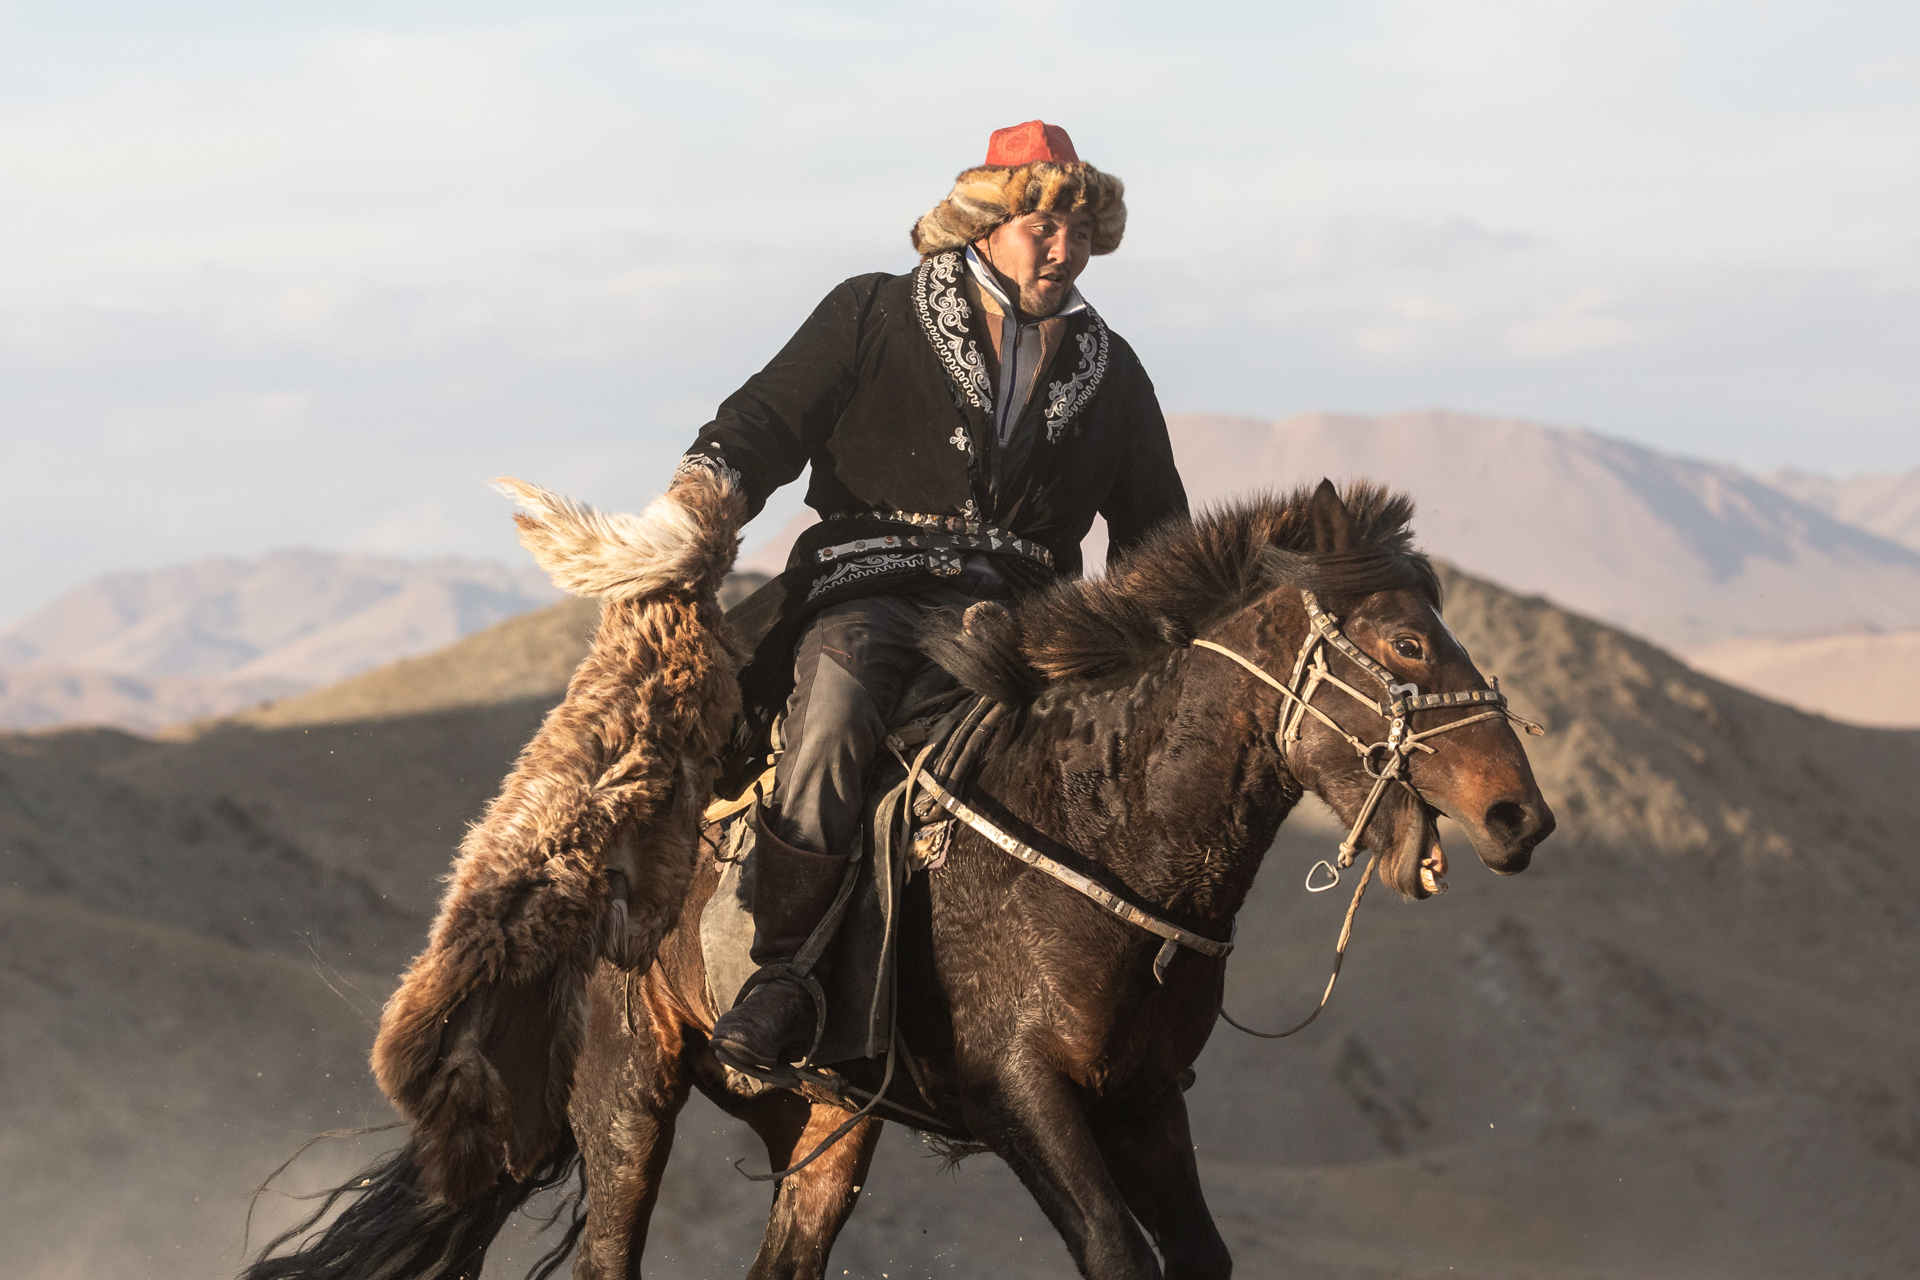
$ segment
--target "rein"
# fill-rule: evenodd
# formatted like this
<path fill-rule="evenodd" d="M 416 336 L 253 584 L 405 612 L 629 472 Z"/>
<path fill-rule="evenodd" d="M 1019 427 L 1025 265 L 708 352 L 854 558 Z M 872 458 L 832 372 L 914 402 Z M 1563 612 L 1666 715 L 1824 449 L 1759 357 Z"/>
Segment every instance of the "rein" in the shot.
<path fill-rule="evenodd" d="M 1165 939 L 1152 964 L 1156 981 L 1164 983 L 1165 969 L 1181 945 L 1211 957 L 1224 958 L 1234 950 L 1234 940 L 1219 942 L 1174 925 L 1130 903 L 1087 876 L 1068 867 L 1004 831 L 959 799 L 924 772 L 918 773 L 918 782 L 941 806 L 1005 852 L 1079 892 L 1124 921 Z"/>
<path fill-rule="evenodd" d="M 1494 677 L 1490 689 L 1424 694 L 1411 682 L 1396 682 L 1391 672 L 1360 649 L 1339 627 L 1339 620 L 1323 610 L 1313 592 L 1301 589 L 1310 627 L 1285 684 L 1235 650 L 1207 640 L 1194 640 L 1191 646 L 1216 652 L 1236 662 L 1283 695 L 1274 741 L 1284 764 L 1292 771 L 1291 748 L 1298 743 L 1304 716 L 1312 714 L 1353 748 L 1375 783 L 1333 861 L 1320 860 L 1309 869 L 1305 886 L 1309 892 L 1323 892 L 1338 885 L 1341 871 L 1352 866 L 1361 839 L 1389 785 L 1397 782 L 1422 803 L 1426 802 L 1411 781 L 1409 763 L 1414 751 L 1435 752 L 1424 740 L 1489 719 L 1505 719 L 1521 725 L 1533 736 L 1543 736 L 1545 728 L 1512 712 Z M 1380 743 L 1365 744 L 1311 702 L 1322 683 L 1337 688 L 1388 721 L 1388 737 Z M 1379 858 L 1371 856 L 1357 885 L 1337 940 L 1333 970 L 1319 1003 L 1305 1019 L 1285 1032 L 1260 1032 L 1237 1021 L 1221 1007 L 1220 1016 L 1237 1029 L 1260 1038 L 1285 1038 L 1312 1024 L 1331 998 L 1353 930 L 1354 919 Z M 1332 673 L 1324 653 L 1329 646 L 1345 655 L 1385 689 L 1386 702 L 1375 701 Z M 1492 708 L 1422 732 L 1408 733 L 1410 719 L 1415 712 L 1477 705 Z M 1316 886 L 1313 875 L 1325 867 L 1330 878 Z"/>

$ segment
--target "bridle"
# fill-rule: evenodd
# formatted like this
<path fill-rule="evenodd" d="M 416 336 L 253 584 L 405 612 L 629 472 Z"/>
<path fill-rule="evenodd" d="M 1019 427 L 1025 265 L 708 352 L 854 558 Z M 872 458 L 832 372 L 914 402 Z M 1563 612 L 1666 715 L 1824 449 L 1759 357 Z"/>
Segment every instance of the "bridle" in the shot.
<path fill-rule="evenodd" d="M 1512 712 L 1495 676 L 1488 689 L 1422 694 L 1416 684 L 1400 681 L 1341 631 L 1338 619 L 1324 611 L 1312 591 L 1301 589 L 1309 628 L 1286 683 L 1231 648 L 1206 640 L 1194 640 L 1191 645 L 1225 655 L 1280 692 L 1284 698 L 1275 731 L 1276 745 L 1289 772 L 1293 772 L 1293 755 L 1305 717 L 1311 714 L 1353 747 L 1374 785 L 1332 863 L 1322 860 L 1309 870 L 1306 886 L 1310 892 L 1323 892 L 1338 885 L 1341 871 L 1352 866 L 1361 839 L 1388 787 L 1397 782 L 1419 802 L 1426 803 L 1411 780 L 1410 758 L 1415 751 L 1434 753 L 1425 740 L 1489 719 L 1505 719 L 1522 725 L 1531 735 L 1544 735 L 1545 728 Z M 1387 737 L 1368 745 L 1312 703 L 1322 684 L 1340 690 L 1387 721 Z M 1384 688 L 1386 701 L 1376 701 L 1333 673 L 1327 660 L 1327 649 L 1338 650 Z M 1420 732 L 1410 732 L 1411 717 L 1417 712 L 1479 705 L 1491 709 Z M 1324 866 L 1331 878 L 1316 886 L 1312 876 Z"/>
<path fill-rule="evenodd" d="M 1503 719 L 1519 724 L 1534 737 L 1544 735 L 1545 728 L 1513 712 L 1495 677 L 1489 677 L 1490 689 L 1422 694 L 1415 683 L 1396 681 L 1392 673 L 1360 649 L 1340 628 L 1339 619 L 1324 611 L 1312 591 L 1301 589 L 1309 627 L 1287 682 L 1282 683 L 1254 661 L 1221 644 L 1195 639 L 1191 645 L 1223 654 L 1283 695 L 1274 735 L 1283 766 L 1297 779 L 1292 757 L 1305 716 L 1312 714 L 1353 748 L 1374 785 L 1331 865 L 1324 858 L 1309 869 L 1305 885 L 1309 892 L 1324 892 L 1340 883 L 1340 871 L 1352 866 L 1361 839 L 1388 787 L 1397 782 L 1420 804 L 1427 803 L 1411 779 L 1410 759 L 1415 751 L 1435 753 L 1425 740 L 1484 720 Z M 1333 969 L 1319 1002 L 1304 1020 L 1282 1032 L 1262 1032 L 1239 1022 L 1221 1006 L 1219 1016 L 1238 1030 L 1263 1039 L 1289 1037 L 1314 1021 L 1330 1000 L 1351 938 L 1354 919 L 1379 857 L 1374 854 L 1363 871 L 1345 915 L 1336 946 Z M 1367 744 L 1312 703 L 1322 684 L 1338 689 L 1387 720 L 1388 732 L 1384 741 Z M 1347 657 L 1384 688 L 1385 701 L 1373 699 L 1333 673 L 1325 655 L 1330 647 Z M 1416 712 L 1479 705 L 1490 709 L 1420 732 L 1410 732 L 1411 718 Z M 1324 867 L 1329 879 L 1316 886 L 1313 876 Z"/>

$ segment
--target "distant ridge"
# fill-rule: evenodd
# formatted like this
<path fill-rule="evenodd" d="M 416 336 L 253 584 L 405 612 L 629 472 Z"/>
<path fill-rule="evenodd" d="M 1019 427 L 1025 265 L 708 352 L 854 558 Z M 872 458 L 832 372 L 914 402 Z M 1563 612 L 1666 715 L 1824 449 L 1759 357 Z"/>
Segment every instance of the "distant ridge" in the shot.
<path fill-rule="evenodd" d="M 1920 684 L 1913 676 L 1920 668 L 1920 630 L 1887 633 L 1855 630 L 1795 637 L 1755 637 L 1727 640 L 1687 653 L 1687 660 L 1699 670 L 1790 706 L 1859 724 L 1901 728 L 1920 728 Z"/>
<path fill-rule="evenodd" d="M 399 658 L 433 649 L 554 599 L 558 594 L 537 569 L 449 558 L 420 561 L 293 549 L 251 559 L 217 558 L 163 569 L 109 574 L 76 588 L 0 632 L 0 727 L 29 728 L 93 722 L 144 732 L 192 718 L 229 713 L 256 702 L 332 682 Z"/>
<path fill-rule="evenodd" d="M 1920 551 L 1920 468 L 1899 474 L 1854 476 L 1840 479 L 1790 470 L 1775 471 L 1765 477 L 1768 484 L 1829 515 Z"/>
<path fill-rule="evenodd" d="M 1894 630 L 1920 627 L 1920 552 L 1834 518 L 1735 467 L 1679 457 L 1587 431 L 1549 427 L 1513 420 L 1423 410 L 1380 417 L 1316 413 L 1276 421 L 1186 414 L 1170 419 L 1174 447 L 1191 496 L 1204 503 L 1260 486 L 1290 486 L 1320 479 L 1372 478 L 1413 493 L 1420 510 L 1415 522 L 1426 548 L 1458 565 L 1520 591 L 1535 592 L 1673 648 L 1684 649 L 1738 636 L 1791 634 L 1863 624 Z"/>
<path fill-rule="evenodd" d="M 301 682 L 279 678 L 240 680 L 183 676 L 143 676 L 50 664 L 33 664 L 0 668 L 0 727 L 18 730 L 41 729 L 78 722 L 99 724 L 136 731 L 150 731 L 180 721 L 229 714 L 239 708 L 295 693 L 305 687 Z"/>
<path fill-rule="evenodd" d="M 598 601 L 569 599 L 508 620 L 427 655 L 402 660 L 325 687 L 247 710 L 219 723 L 263 728 L 392 718 L 460 707 L 489 705 L 531 697 L 553 697 L 562 691 L 586 650 L 599 616 Z M 162 732 L 164 737 L 191 737 L 207 725 L 191 725 Z"/>

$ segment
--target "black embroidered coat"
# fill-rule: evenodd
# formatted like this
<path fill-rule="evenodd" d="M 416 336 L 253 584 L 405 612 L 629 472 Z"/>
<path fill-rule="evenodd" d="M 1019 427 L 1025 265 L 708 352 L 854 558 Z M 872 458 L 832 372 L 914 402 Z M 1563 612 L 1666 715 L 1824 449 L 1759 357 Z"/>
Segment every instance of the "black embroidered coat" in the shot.
<path fill-rule="evenodd" d="M 1049 368 L 1043 370 L 1006 450 L 996 447 L 992 423 L 993 388 L 962 282 L 966 266 L 958 250 L 930 256 L 909 274 L 857 276 L 834 288 L 776 357 L 726 401 L 683 459 L 681 467 L 724 467 L 741 478 L 754 513 L 771 493 L 813 464 L 807 501 L 823 518 L 797 541 L 786 571 L 733 611 L 733 622 L 757 652 L 742 677 L 752 729 L 763 730 L 790 691 L 792 646 L 803 618 L 828 603 L 917 586 L 935 576 L 939 558 L 901 549 L 820 562 L 819 549 L 877 535 L 924 533 L 934 517 L 951 530 L 997 529 L 1037 543 L 1052 554 L 1052 572 L 1019 554 L 999 554 L 995 564 L 1017 589 L 1081 571 L 1080 543 L 1097 513 L 1107 520 L 1112 551 L 1126 550 L 1163 518 L 1186 513 L 1186 500 L 1153 386 L 1132 350 L 1090 307 L 1073 317 Z"/>

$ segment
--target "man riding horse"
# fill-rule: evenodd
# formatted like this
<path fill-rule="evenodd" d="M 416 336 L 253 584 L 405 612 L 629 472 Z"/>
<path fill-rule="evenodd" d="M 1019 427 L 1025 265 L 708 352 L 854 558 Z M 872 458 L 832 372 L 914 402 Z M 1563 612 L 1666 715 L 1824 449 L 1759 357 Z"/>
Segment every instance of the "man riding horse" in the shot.
<path fill-rule="evenodd" d="M 798 539 L 785 572 L 736 610 L 733 620 L 756 649 L 741 678 L 746 707 L 733 785 L 744 786 L 779 721 L 771 803 L 756 817 L 753 962 L 779 975 L 826 915 L 860 846 L 862 789 L 903 691 L 926 662 L 918 650 L 919 623 L 932 611 L 1009 598 L 1081 569 L 1080 544 L 1097 514 L 1106 519 L 1112 553 L 1188 507 L 1154 389 L 1133 351 L 1082 298 L 1075 283 L 1091 256 L 1118 248 L 1126 220 L 1122 182 L 1080 160 L 1065 130 L 1036 120 L 993 132 L 984 165 L 962 171 L 948 197 L 915 224 L 910 237 L 922 260 L 910 273 L 858 275 L 833 289 L 774 360 L 725 401 L 679 464 L 676 477 L 701 469 L 725 472 L 746 491 L 750 514 L 811 463 L 808 502 L 822 517 Z M 768 976 L 717 1021 L 711 1043 L 732 1064 L 764 1068 L 799 1058 L 815 1032 L 816 1010 L 805 986 L 787 976 Z"/>
<path fill-rule="evenodd" d="M 432 937 L 382 1015 L 375 1072 L 410 1125 L 409 1142 L 330 1192 L 245 1272 L 250 1280 L 476 1276 L 503 1224 L 536 1194 L 580 1180 L 586 1194 L 540 1275 L 574 1251 L 582 1280 L 637 1275 L 682 1106 L 696 1089 L 761 1135 L 778 1184 L 752 1276 L 819 1277 L 860 1195 L 886 1117 L 998 1154 L 1032 1193 L 1086 1278 L 1228 1277 L 1233 1262 L 1202 1190 L 1184 1095 L 1221 1009 L 1226 957 L 1260 865 L 1288 813 L 1311 791 L 1349 826 L 1329 872 L 1367 854 L 1337 946 L 1334 974 L 1372 877 L 1413 899 L 1441 892 L 1446 863 L 1434 819 L 1452 817 L 1494 871 L 1521 872 L 1555 823 L 1509 722 L 1520 722 L 1441 619 L 1439 574 L 1414 545 L 1411 499 L 1366 482 L 1263 495 L 1190 523 L 1153 390 L 1132 354 L 1073 290 L 1089 255 L 1117 247 L 1124 221 L 1120 183 L 1079 162 L 1065 133 L 1036 121 L 995 134 L 986 161 L 914 228 L 917 270 L 848 280 L 700 435 L 670 496 L 640 516 L 609 516 L 517 481 L 522 538 L 560 584 L 606 602 L 593 649 L 462 849 Z M 900 929 L 885 1063 L 836 1044 L 807 1090 L 762 1088 L 811 1049 L 821 988 L 812 971 L 862 860 L 862 786 L 920 658 L 920 622 L 960 605 L 926 639 L 969 707 L 952 761 L 914 772 L 921 793 L 955 816 L 934 873 L 913 879 L 916 927 Z M 810 462 L 821 524 L 802 537 L 785 572 L 721 623 L 714 597 L 743 515 Z M 750 876 L 758 973 L 717 1021 L 706 909 Z M 766 797 L 751 859 L 695 858 L 694 835 L 710 790 L 734 813 Z M 1098 513 L 1125 556 L 1103 580 L 1046 583 L 1079 570 L 1078 545 Z M 876 821 L 875 854 L 909 823 Z M 724 987 L 739 988 L 736 949 L 726 949 Z M 720 828 L 736 853 L 748 826 Z"/>

